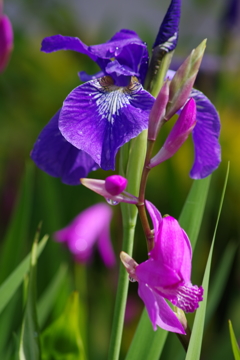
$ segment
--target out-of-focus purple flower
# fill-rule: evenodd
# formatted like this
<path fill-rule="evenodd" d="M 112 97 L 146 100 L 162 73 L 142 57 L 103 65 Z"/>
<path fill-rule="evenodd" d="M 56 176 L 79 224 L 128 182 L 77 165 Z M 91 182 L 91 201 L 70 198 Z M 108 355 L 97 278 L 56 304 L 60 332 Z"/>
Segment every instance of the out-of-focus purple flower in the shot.
<path fill-rule="evenodd" d="M 0 2 L 0 73 L 4 70 L 8 63 L 13 46 L 13 31 L 11 23 L 8 17 L 7 16 L 2 14 L 2 6 Z"/>
<path fill-rule="evenodd" d="M 190 94 L 190 98 L 194 99 L 196 103 L 196 125 L 192 131 L 195 155 L 194 163 L 192 168 L 190 172 L 190 177 L 194 179 L 201 179 L 206 177 L 212 173 L 219 165 L 221 161 L 221 148 L 219 143 L 220 127 L 220 119 L 218 113 L 216 109 L 209 99 L 201 92 L 193 88 Z M 167 78 L 171 79 L 175 73 L 174 71 L 167 71 Z"/>
<path fill-rule="evenodd" d="M 40 169 L 52 176 L 61 178 L 62 182 L 69 185 L 80 185 L 80 178 L 87 176 L 89 172 L 99 168 L 92 158 L 85 152 L 76 148 L 63 137 L 58 127 L 58 122 L 60 110 L 59 110 L 41 132 L 30 155 L 32 159 Z"/>
<path fill-rule="evenodd" d="M 127 184 L 127 179 L 119 175 L 112 175 L 103 180 L 84 178 L 81 179 L 81 183 L 86 187 L 102 196 L 106 199 L 108 203 L 112 205 L 116 205 L 120 202 L 124 202 L 134 204 L 138 204 L 138 198 L 129 193 L 125 191 Z"/>
<path fill-rule="evenodd" d="M 105 265 L 109 267 L 115 265 L 115 257 L 112 246 L 110 236 L 110 223 L 112 216 L 112 209 L 106 204 L 100 203 L 86 209 L 81 213 L 66 227 L 58 231 L 53 235 L 57 242 L 65 242 L 76 261 L 83 262 L 88 262 L 91 258 L 93 252 L 93 248 L 96 243 Z"/>
<path fill-rule="evenodd" d="M 148 260 L 138 265 L 130 256 L 125 253 L 121 253 L 121 259 L 129 274 L 131 280 L 139 282 L 138 293 L 144 302 L 154 329 L 155 331 L 158 326 L 169 331 L 185 334 L 185 330 L 175 314 L 165 300 L 166 299 L 179 308 L 187 312 L 194 312 L 199 305 L 199 302 L 203 300 L 203 288 L 192 285 L 190 280 L 191 272 L 191 264 L 192 254 L 191 245 L 187 235 L 175 219 L 170 216 L 163 217 L 151 202 L 145 202 L 154 226 L 154 236 L 155 244 L 153 250 L 150 251 Z"/>
<path fill-rule="evenodd" d="M 150 161 L 148 167 L 151 168 L 170 158 L 176 153 L 186 140 L 196 124 L 196 106 L 195 101 L 191 97 L 185 105 L 178 119 L 172 129 L 164 144 L 160 150 Z"/>
<path fill-rule="evenodd" d="M 48 53 L 59 50 L 73 50 L 87 55 L 100 66 L 101 71 L 91 77 L 81 72 L 80 76 L 83 81 L 90 80 L 74 89 L 65 100 L 59 116 L 59 129 L 67 141 L 77 148 L 89 154 L 98 165 L 105 170 L 115 169 L 115 157 L 119 148 L 143 131 L 148 125 L 148 117 L 155 98 L 142 88 L 148 65 L 148 54 L 146 45 L 135 32 L 124 29 L 114 35 L 110 40 L 103 44 L 90 46 L 85 45 L 80 39 L 59 35 L 43 39 L 41 50 Z"/>
<path fill-rule="evenodd" d="M 153 48 L 158 47 L 167 52 L 174 50 L 177 44 L 178 38 L 179 29 L 179 25 L 181 13 L 181 0 L 172 0 L 165 16 L 160 27 L 158 34 L 154 43 Z"/>

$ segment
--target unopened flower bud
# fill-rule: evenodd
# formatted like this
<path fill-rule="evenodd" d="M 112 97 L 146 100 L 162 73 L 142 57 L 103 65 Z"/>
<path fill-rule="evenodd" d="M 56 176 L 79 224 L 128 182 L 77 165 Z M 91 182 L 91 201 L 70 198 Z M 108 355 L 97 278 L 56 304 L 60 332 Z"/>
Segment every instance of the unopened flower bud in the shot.
<path fill-rule="evenodd" d="M 105 180 L 105 187 L 108 192 L 112 195 L 118 195 L 123 192 L 126 188 L 128 183 L 127 179 L 119 175 L 114 175 L 107 177 Z"/>
<path fill-rule="evenodd" d="M 178 150 L 186 140 L 188 136 L 193 129 L 196 123 L 196 105 L 194 99 L 191 98 L 186 104 L 183 109 L 179 117 L 171 131 L 165 142 L 163 146 L 157 154 L 150 160 L 150 164 L 147 166 L 150 168 L 154 167 L 159 164 L 173 156 Z"/>
<path fill-rule="evenodd" d="M 170 81 L 167 80 L 164 84 L 160 91 L 152 108 L 149 116 L 148 137 L 149 140 L 156 140 L 159 131 L 164 122 L 164 117 L 166 110 L 166 106 L 168 102 L 169 96 L 169 87 Z"/>
<path fill-rule="evenodd" d="M 170 87 L 169 103 L 167 109 L 165 117 L 167 120 L 171 118 L 185 103 L 189 97 L 191 91 L 197 75 L 202 59 L 206 46 L 206 39 L 195 49 L 194 49 L 188 57 L 179 68 L 175 74 L 171 82 Z"/>

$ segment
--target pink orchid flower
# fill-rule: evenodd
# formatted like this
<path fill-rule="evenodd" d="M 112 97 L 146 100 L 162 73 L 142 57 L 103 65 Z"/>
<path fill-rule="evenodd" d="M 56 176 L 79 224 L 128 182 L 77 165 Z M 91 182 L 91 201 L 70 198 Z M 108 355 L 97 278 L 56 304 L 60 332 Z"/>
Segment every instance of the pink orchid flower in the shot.
<path fill-rule="evenodd" d="M 148 260 L 138 265 L 130 256 L 122 252 L 120 257 L 129 274 L 130 280 L 138 281 L 138 294 L 144 302 L 154 329 L 155 331 L 158 326 L 168 331 L 185 334 L 185 330 L 178 318 L 176 314 L 167 303 L 165 298 L 177 307 L 187 312 L 193 312 L 198 308 L 199 302 L 203 300 L 203 287 L 193 286 L 190 279 L 191 273 L 191 264 L 192 254 L 191 245 L 188 236 L 180 226 L 176 219 L 170 216 L 162 217 L 154 205 L 146 200 L 146 205 L 154 225 L 155 247 L 150 251 Z"/>
<path fill-rule="evenodd" d="M 4 16 L 2 11 L 3 6 L 0 0 L 0 73 L 4 70 L 8 63 L 13 46 L 13 32 L 11 23 L 9 19 L 5 14 Z"/>
<path fill-rule="evenodd" d="M 110 238 L 110 223 L 112 216 L 112 211 L 111 207 L 104 203 L 99 203 L 88 208 L 81 213 L 66 227 L 56 232 L 54 235 L 55 240 L 59 242 L 65 242 L 67 245 L 70 251 L 74 256 L 75 260 L 79 262 L 88 262 L 91 258 L 93 252 L 93 248 L 96 243 L 101 256 L 106 266 L 111 268 L 115 263 L 115 257 Z"/>

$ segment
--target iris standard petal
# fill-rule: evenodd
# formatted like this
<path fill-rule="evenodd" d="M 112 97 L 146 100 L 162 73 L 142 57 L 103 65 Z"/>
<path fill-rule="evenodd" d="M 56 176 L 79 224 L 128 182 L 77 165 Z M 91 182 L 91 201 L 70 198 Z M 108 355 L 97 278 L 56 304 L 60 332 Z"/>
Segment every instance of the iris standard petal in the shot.
<path fill-rule="evenodd" d="M 60 110 L 59 110 L 41 132 L 37 140 L 31 153 L 31 157 L 38 167 L 53 177 L 60 177 L 63 183 L 70 185 L 80 185 L 80 177 L 85 177 L 89 172 L 97 169 L 98 167 L 92 158 L 86 153 L 78 149 L 68 142 L 66 140 L 62 135 L 58 128 L 58 122 Z"/>
<path fill-rule="evenodd" d="M 193 166 L 190 173 L 190 177 L 194 179 L 200 179 L 208 176 L 218 167 L 221 160 L 221 150 L 219 142 L 220 126 L 220 120 L 217 112 L 214 106 L 206 96 L 201 92 L 197 90 L 193 89 L 190 96 L 193 97 L 196 103 L 197 111 L 197 115 L 196 117 L 197 123 L 195 127 L 192 132 L 195 152 L 195 158 Z"/>
<path fill-rule="evenodd" d="M 115 168 L 115 157 L 118 150 L 123 144 L 135 137 L 148 126 L 148 116 L 155 99 L 146 91 L 142 87 L 138 82 L 133 81 L 128 87 L 120 88 L 109 84 L 109 77 L 90 81 L 78 87 L 71 92 L 65 100 L 59 118 L 59 128 L 63 136 L 74 146 L 88 153 L 98 165 L 107 170 Z"/>
<path fill-rule="evenodd" d="M 164 18 L 161 25 L 153 47 L 154 48 L 157 46 L 161 47 L 164 50 L 168 52 L 174 50 L 177 44 L 178 38 L 179 26 L 181 11 L 181 0 L 172 0 L 170 5 Z"/>
<path fill-rule="evenodd" d="M 61 50 L 70 50 L 74 51 L 79 52 L 88 56 L 94 61 L 98 60 L 97 59 L 97 56 L 93 54 L 89 50 L 87 45 L 82 42 L 79 38 L 75 37 L 65 36 L 59 35 L 55 35 L 53 36 L 44 38 L 42 42 L 41 51 L 48 53 L 49 53 Z"/>

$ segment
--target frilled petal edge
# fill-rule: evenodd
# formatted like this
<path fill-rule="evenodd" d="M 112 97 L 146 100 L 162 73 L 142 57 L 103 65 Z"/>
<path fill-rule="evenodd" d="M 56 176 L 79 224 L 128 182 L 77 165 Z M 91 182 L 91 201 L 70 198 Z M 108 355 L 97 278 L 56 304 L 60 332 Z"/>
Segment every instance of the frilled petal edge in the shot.
<path fill-rule="evenodd" d="M 113 85 L 111 77 L 105 77 L 100 79 L 92 80 L 78 87 L 71 92 L 65 100 L 59 118 L 59 129 L 66 140 L 76 147 L 86 152 L 93 158 L 95 162 L 105 170 L 115 169 L 115 157 L 118 150 L 122 145 L 138 135 L 142 131 L 147 128 L 149 113 L 155 99 L 146 91 L 142 87 L 138 82 L 132 81 L 128 87 L 117 87 Z"/>
<path fill-rule="evenodd" d="M 60 177 L 63 183 L 70 185 L 80 185 L 80 178 L 87 176 L 89 172 L 98 169 L 97 165 L 91 157 L 86 153 L 78 149 L 68 142 L 66 140 L 62 135 L 58 128 L 58 122 L 60 111 L 59 110 L 41 132 L 30 155 L 32 159 L 40 169 L 54 177 Z"/>
<path fill-rule="evenodd" d="M 206 96 L 201 92 L 197 90 L 193 89 L 190 95 L 195 100 L 197 109 L 197 115 L 196 117 L 197 123 L 193 131 L 193 138 L 195 153 L 195 158 L 193 166 L 190 172 L 190 177 L 194 179 L 201 179 L 206 177 L 212 173 L 219 165 L 221 161 L 221 150 L 219 142 L 220 126 L 220 121 L 219 116 L 214 106 Z"/>

